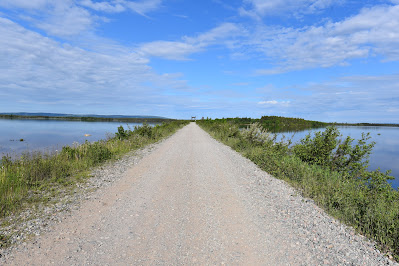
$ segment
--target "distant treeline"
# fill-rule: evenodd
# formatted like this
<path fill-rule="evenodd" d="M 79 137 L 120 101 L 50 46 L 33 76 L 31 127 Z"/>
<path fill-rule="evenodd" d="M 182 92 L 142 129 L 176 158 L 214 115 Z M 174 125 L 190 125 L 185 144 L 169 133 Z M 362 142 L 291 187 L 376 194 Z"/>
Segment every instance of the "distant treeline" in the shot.
<path fill-rule="evenodd" d="M 379 127 L 384 126 L 395 127 L 399 127 L 399 124 L 389 124 L 367 123 L 330 123 L 317 121 L 307 120 L 300 118 L 294 118 L 275 116 L 263 116 L 259 119 L 249 118 L 246 117 L 242 118 L 237 117 L 235 118 L 230 118 L 214 119 L 215 123 L 223 122 L 223 121 L 231 123 L 238 126 L 240 128 L 246 128 L 251 124 L 256 122 L 262 125 L 262 127 L 271 132 L 275 133 L 291 131 L 300 131 L 308 129 L 319 128 L 323 128 L 331 125 L 338 126 L 366 126 Z M 205 119 L 209 121 L 211 119 Z"/>
<path fill-rule="evenodd" d="M 387 127 L 399 127 L 399 124 L 393 124 L 387 123 L 383 124 L 377 123 L 329 123 L 330 125 L 345 126 L 363 126 L 380 127 L 382 126 Z"/>
<path fill-rule="evenodd" d="M 7 115 L 1 114 L 0 119 L 14 119 L 45 120 L 55 120 L 74 121 L 97 122 L 119 122 L 142 123 L 146 122 L 149 123 L 157 123 L 173 121 L 176 119 L 152 118 L 131 118 L 125 117 L 121 118 L 103 117 L 86 117 L 64 116 L 34 116 L 12 115 Z"/>
<path fill-rule="evenodd" d="M 232 123 L 239 126 L 241 128 L 245 128 L 251 124 L 256 122 L 262 125 L 262 127 L 266 129 L 270 132 L 275 132 L 275 133 L 279 132 L 288 131 L 299 131 L 307 129 L 316 128 L 321 128 L 330 125 L 327 123 L 316 121 L 307 120 L 299 118 L 293 118 L 274 116 L 263 116 L 259 119 L 247 118 L 231 118 L 215 119 L 215 122 L 220 122 L 224 121 Z"/>
<path fill-rule="evenodd" d="M 295 131 L 307 129 L 312 128 L 319 128 L 327 126 L 329 124 L 323 122 L 307 120 L 299 118 L 292 118 L 273 116 L 262 116 L 260 119 L 259 123 L 266 129 L 273 132 L 286 131 Z"/>

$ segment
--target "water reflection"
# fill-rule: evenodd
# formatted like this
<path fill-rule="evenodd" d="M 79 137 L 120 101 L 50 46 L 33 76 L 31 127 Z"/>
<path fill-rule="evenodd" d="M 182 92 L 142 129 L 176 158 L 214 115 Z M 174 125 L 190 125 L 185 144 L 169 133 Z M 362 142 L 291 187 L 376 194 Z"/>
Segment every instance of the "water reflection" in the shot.
<path fill-rule="evenodd" d="M 123 125 L 125 129 L 128 127 L 133 128 L 138 125 L 143 125 L 139 123 L 107 122 L 91 122 L 71 121 L 49 120 L 12 120 L 0 119 L 0 154 L 7 153 L 13 155 L 19 154 L 27 150 L 31 151 L 36 150 L 46 150 L 50 151 L 62 148 L 61 146 L 70 145 L 74 142 L 82 143 L 86 140 L 91 141 L 96 141 L 101 139 L 105 139 L 108 135 L 113 136 L 119 126 Z M 21 143 L 20 139 L 25 139 Z M 91 135 L 86 137 L 85 134 Z"/>

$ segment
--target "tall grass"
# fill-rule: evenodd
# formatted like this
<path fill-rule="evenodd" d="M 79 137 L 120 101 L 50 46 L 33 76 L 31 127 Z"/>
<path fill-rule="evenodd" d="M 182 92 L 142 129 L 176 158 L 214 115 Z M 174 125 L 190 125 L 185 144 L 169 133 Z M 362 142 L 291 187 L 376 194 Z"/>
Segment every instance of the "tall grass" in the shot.
<path fill-rule="evenodd" d="M 52 153 L 32 152 L 25 153 L 17 159 L 13 159 L 9 156 L 3 156 L 0 165 L 0 217 L 3 217 L 17 210 L 26 202 L 30 200 L 31 191 L 37 191 L 44 190 L 50 185 L 54 183 L 68 185 L 79 182 L 83 173 L 92 167 L 96 166 L 108 160 L 120 158 L 123 154 L 159 140 L 172 134 L 179 128 L 188 123 L 188 121 L 173 121 L 151 127 L 146 124 L 140 127 L 136 127 L 132 130 L 119 127 L 115 137 L 91 143 L 87 141 L 83 144 L 63 147 L 61 151 Z"/>
<path fill-rule="evenodd" d="M 399 192 L 393 189 L 387 180 L 391 178 L 389 172 L 383 173 L 378 170 L 367 172 L 367 157 L 370 153 L 374 144 L 367 141 L 369 137 L 365 134 L 355 145 L 350 137 L 339 141 L 340 133 L 334 128 L 329 128 L 324 132 L 317 133 L 313 138 L 309 136 L 303 139 L 301 143 L 291 147 L 289 142 L 276 142 L 274 136 L 265 132 L 261 126 L 254 126 L 241 132 L 236 125 L 226 122 L 204 121 L 196 121 L 200 126 L 212 135 L 248 158 L 264 170 L 277 178 L 283 179 L 299 190 L 304 196 L 312 198 L 320 206 L 333 216 L 352 226 L 361 233 L 376 241 L 383 250 L 394 255 L 395 259 L 399 259 Z"/>

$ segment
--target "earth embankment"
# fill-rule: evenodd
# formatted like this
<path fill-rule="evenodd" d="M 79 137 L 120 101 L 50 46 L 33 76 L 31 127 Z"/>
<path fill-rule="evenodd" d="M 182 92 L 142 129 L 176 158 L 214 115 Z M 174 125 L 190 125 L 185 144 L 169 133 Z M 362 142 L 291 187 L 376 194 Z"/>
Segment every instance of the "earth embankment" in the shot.
<path fill-rule="evenodd" d="M 152 152 L 125 173 L 123 177 L 107 188 L 98 192 L 62 223 L 55 225 L 50 232 L 42 235 L 33 242 L 14 250 L 4 263 L 19 265 L 45 265 L 49 264 L 64 265 L 198 265 L 219 264 L 252 265 L 297 265 L 342 264 L 371 265 L 394 264 L 376 250 L 373 244 L 327 215 L 309 200 L 303 198 L 282 181 L 275 179 L 229 148 L 213 139 L 195 124 L 191 123 L 161 144 Z"/>

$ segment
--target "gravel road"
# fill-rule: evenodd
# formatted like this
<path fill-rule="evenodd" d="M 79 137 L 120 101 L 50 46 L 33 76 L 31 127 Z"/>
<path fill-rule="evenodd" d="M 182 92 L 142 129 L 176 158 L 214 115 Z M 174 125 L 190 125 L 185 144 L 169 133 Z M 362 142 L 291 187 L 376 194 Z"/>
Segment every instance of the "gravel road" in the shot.
<path fill-rule="evenodd" d="M 322 264 L 341 265 L 396 265 L 378 251 L 371 242 L 328 216 L 310 200 L 303 198 L 282 181 L 275 179 L 229 148 L 213 139 L 195 124 L 191 123 L 160 144 L 137 164 L 129 168 L 122 177 L 107 187 L 98 191 L 68 217 L 32 242 L 15 248 L 3 263 L 13 265 L 187 265 L 318 265 Z"/>

